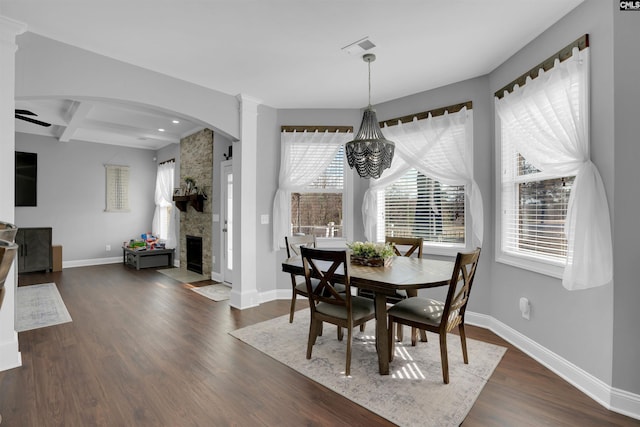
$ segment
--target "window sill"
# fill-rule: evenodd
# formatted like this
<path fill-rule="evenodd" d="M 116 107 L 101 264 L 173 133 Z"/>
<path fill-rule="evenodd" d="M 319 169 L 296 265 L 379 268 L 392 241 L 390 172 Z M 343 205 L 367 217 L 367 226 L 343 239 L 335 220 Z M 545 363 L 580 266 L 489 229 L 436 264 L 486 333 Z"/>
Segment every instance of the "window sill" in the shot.
<path fill-rule="evenodd" d="M 564 267 L 560 265 L 541 261 L 536 259 L 533 259 L 529 257 L 513 255 L 497 250 L 496 258 L 496 262 L 531 271 L 552 277 L 562 279 L 564 271 Z"/>

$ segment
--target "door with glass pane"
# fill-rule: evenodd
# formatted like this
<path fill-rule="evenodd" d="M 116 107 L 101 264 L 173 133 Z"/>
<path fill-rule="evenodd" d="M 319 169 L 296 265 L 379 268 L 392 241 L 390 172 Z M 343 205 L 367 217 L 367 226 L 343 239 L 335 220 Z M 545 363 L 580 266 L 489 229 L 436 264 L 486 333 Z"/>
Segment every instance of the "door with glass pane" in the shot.
<path fill-rule="evenodd" d="M 227 283 L 232 283 L 233 263 L 233 180 L 232 165 L 231 161 L 223 162 L 222 171 L 222 204 L 221 208 L 222 216 L 222 234 L 222 266 L 221 270 L 223 281 Z"/>

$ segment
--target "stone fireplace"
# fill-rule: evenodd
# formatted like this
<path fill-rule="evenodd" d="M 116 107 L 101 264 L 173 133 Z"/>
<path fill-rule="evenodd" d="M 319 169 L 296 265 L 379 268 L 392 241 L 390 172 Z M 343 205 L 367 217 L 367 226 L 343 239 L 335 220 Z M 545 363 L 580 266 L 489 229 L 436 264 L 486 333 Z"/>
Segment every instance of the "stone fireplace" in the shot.
<path fill-rule="evenodd" d="M 208 196 L 203 202 L 202 211 L 198 211 L 192 205 L 187 205 L 186 210 L 180 212 L 180 266 L 196 272 L 198 268 L 188 256 L 187 251 L 193 257 L 193 242 L 198 240 L 201 249 L 200 260 L 200 273 L 210 277 L 212 272 L 212 194 L 213 172 L 213 131 L 209 129 L 205 129 L 182 139 L 180 143 L 180 181 L 175 187 L 184 185 L 186 176 L 194 179 L 196 187 Z"/>

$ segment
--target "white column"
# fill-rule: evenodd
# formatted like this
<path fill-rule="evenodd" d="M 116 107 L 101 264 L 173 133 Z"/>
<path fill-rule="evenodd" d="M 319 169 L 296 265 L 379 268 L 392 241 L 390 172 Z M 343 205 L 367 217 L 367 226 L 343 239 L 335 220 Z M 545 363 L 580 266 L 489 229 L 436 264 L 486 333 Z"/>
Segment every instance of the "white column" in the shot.
<path fill-rule="evenodd" d="M 234 223 L 240 225 L 234 227 L 234 253 L 241 255 L 234 256 L 233 271 L 233 286 L 230 297 L 230 306 L 240 309 L 252 307 L 259 305 L 259 296 L 257 288 L 257 255 L 256 246 L 257 224 L 257 210 L 256 206 L 257 194 L 257 111 L 260 102 L 245 95 L 237 95 L 240 105 L 240 141 L 233 144 L 234 160 L 239 153 L 239 161 L 233 161 L 233 168 L 234 180 L 239 176 L 239 184 L 234 184 Z"/>
<path fill-rule="evenodd" d="M 26 25 L 22 23 L 0 16 L 0 81 L 0 220 L 11 223 L 15 223 L 14 193 L 15 179 L 15 123 L 14 119 L 15 97 L 15 54 L 17 47 L 15 40 L 16 36 L 26 31 Z M 15 262 L 5 281 L 5 294 L 4 301 L 0 310 L 0 371 L 21 366 L 21 355 L 18 348 L 18 336 L 14 328 L 15 308 L 15 291 L 17 283 Z"/>

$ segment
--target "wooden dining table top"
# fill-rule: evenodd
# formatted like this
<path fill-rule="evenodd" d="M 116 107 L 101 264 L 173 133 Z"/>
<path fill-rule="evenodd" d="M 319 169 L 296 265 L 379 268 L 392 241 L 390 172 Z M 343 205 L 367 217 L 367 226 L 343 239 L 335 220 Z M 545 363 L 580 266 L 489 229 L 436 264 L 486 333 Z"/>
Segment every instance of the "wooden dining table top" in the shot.
<path fill-rule="evenodd" d="M 396 290 L 416 289 L 441 286 L 448 284 L 454 267 L 454 262 L 421 258 L 402 257 L 396 256 L 389 267 L 375 267 L 350 264 L 348 268 L 351 280 L 351 285 L 365 289 L 393 295 Z M 282 268 L 284 272 L 300 275 L 304 275 L 301 256 L 294 256 L 283 261 Z M 337 271 L 336 278 L 342 277 L 343 272 Z"/>

